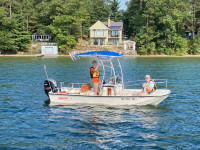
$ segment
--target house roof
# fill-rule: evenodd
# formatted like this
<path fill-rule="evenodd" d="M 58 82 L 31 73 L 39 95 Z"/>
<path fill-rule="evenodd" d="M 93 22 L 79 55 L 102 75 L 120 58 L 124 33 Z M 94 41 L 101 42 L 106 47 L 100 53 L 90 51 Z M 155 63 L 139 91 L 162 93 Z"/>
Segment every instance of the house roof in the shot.
<path fill-rule="evenodd" d="M 92 25 L 89 29 L 92 29 L 99 25 L 101 25 L 102 28 L 109 29 L 104 23 L 98 20 L 97 22 Z"/>
<path fill-rule="evenodd" d="M 109 29 L 122 29 L 123 27 L 123 22 L 115 22 L 111 21 L 111 24 Z M 108 27 L 108 22 L 104 22 L 102 23 Z"/>

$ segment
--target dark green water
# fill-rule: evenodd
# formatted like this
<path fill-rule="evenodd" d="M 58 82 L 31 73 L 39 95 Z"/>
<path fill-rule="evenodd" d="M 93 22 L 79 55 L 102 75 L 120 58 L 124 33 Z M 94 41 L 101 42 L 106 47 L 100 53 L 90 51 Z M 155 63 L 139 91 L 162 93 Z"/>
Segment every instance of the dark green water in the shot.
<path fill-rule="evenodd" d="M 80 105 L 74 106 L 52 106 L 44 105 L 44 102 L 47 98 L 43 91 L 43 82 L 46 77 L 42 66 L 46 64 L 49 76 L 57 80 L 58 82 L 63 81 L 66 83 L 75 82 L 86 82 L 90 79 L 88 70 L 93 59 L 89 58 L 84 58 L 78 61 L 74 62 L 67 58 L 46 59 L 44 58 L 14 58 L 0 57 L 0 150 L 13 149 L 70 149 L 90 149 L 94 150 L 99 149 L 125 149 L 129 150 L 140 149 L 151 150 L 149 149 L 189 150 L 195 150 L 200 149 L 200 58 L 122 58 L 121 61 L 124 73 L 125 82 L 132 80 L 142 80 L 146 74 L 151 74 L 153 78 L 168 79 L 168 87 L 173 93 L 157 107 L 150 106 L 140 107 L 129 107 L 115 108 L 107 106 L 84 106 Z"/>

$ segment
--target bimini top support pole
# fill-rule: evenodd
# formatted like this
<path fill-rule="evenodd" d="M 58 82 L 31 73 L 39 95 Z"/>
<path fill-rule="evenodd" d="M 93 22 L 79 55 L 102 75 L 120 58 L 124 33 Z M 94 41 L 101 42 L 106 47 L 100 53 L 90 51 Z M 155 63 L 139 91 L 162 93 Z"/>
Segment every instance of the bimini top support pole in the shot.
<path fill-rule="evenodd" d="M 102 84 L 105 78 L 105 67 L 103 61 L 100 59 L 98 59 L 102 66 L 103 70 L 103 73 Z"/>
<path fill-rule="evenodd" d="M 123 86 L 123 90 L 124 88 L 124 84 L 123 73 L 122 69 L 121 64 L 118 58 L 117 59 L 119 66 L 121 74 L 121 78 Z"/>
<path fill-rule="evenodd" d="M 114 67 L 112 61 L 110 59 L 110 65 L 113 73 L 114 79 L 114 83 L 115 81 L 114 85 L 116 85 L 116 76 Z"/>

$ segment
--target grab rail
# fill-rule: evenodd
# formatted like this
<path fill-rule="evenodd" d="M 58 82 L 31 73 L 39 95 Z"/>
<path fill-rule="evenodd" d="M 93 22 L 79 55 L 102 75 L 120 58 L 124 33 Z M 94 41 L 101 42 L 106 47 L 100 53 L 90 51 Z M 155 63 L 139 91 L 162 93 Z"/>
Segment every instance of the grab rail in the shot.
<path fill-rule="evenodd" d="M 64 84 L 64 82 L 60 82 L 60 88 L 64 87 L 71 88 L 81 88 L 82 84 L 83 85 L 87 83 L 66 83 L 67 86 L 63 86 Z"/>
<path fill-rule="evenodd" d="M 70 83 L 69 82 L 68 87 L 75 88 L 77 88 L 74 86 L 78 86 L 78 88 L 82 88 L 80 87 L 86 83 Z M 70 85 L 71 85 L 71 86 L 70 87 Z"/>
<path fill-rule="evenodd" d="M 138 85 L 140 85 L 142 88 L 142 84 L 147 82 L 144 80 L 137 80 L 135 81 L 127 81 L 126 83 L 126 87 L 132 87 Z M 157 84 L 155 85 L 165 84 L 165 89 L 167 89 L 168 80 L 166 79 L 150 79 L 152 80 Z"/>

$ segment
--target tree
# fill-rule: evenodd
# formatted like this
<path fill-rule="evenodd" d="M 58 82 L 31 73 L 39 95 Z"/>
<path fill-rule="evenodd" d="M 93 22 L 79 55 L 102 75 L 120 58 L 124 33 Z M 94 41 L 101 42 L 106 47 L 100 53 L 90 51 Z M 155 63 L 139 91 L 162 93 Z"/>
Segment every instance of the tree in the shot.
<path fill-rule="evenodd" d="M 145 25 L 145 19 L 142 14 L 144 10 L 142 6 L 146 5 L 143 2 L 142 4 L 140 0 L 129 0 L 131 1 L 127 3 L 127 9 L 124 13 L 123 15 L 124 31 L 124 35 L 128 37 L 128 38 L 132 37 L 134 38 L 137 33 L 138 35 L 139 31 L 140 33 L 141 27 Z"/>
<path fill-rule="evenodd" d="M 198 0 L 190 0 L 189 3 L 190 1 L 190 6 L 191 10 L 190 8 L 191 16 L 191 27 L 190 25 L 189 30 L 193 31 L 192 32 L 192 37 L 194 41 L 195 37 L 195 34 L 198 30 L 200 22 L 200 1 Z"/>
<path fill-rule="evenodd" d="M 30 0 L 21 0 L 20 3 L 21 3 L 20 8 L 21 6 L 20 11 L 24 12 L 23 13 L 23 15 L 26 21 L 26 30 L 29 31 L 33 32 L 36 24 L 37 24 L 36 21 L 36 12 L 34 8 L 33 9 L 34 3 L 34 2 Z"/>
<path fill-rule="evenodd" d="M 12 32 L 9 31 L 13 31 L 13 30 L 15 26 L 15 22 L 11 17 L 7 17 L 5 8 L 1 7 L 0 10 L 0 30 L 1 28 L 0 33 L 0 52 L 3 53 L 6 51 L 16 52 L 17 45 L 16 47 L 15 42 L 15 38 L 14 40 Z"/>
<path fill-rule="evenodd" d="M 84 1 L 81 1 L 77 2 L 76 0 L 72 0 L 69 2 L 67 2 L 63 0 L 58 0 L 60 1 L 53 1 L 54 4 L 59 6 L 57 8 L 55 16 L 52 16 L 53 20 L 53 21 L 49 26 L 50 31 L 55 35 L 55 42 L 57 42 L 60 48 L 64 50 L 64 49 L 68 49 L 74 47 L 76 44 L 77 39 L 82 36 L 81 33 L 82 29 L 81 27 L 83 22 L 87 19 L 89 14 L 88 13 L 86 9 Z"/>
<path fill-rule="evenodd" d="M 158 24 L 159 28 L 158 31 L 160 34 L 160 36 L 158 40 L 157 40 L 160 53 L 164 53 L 170 55 L 175 54 L 179 55 L 183 55 L 186 54 L 188 49 L 187 40 L 184 34 L 184 25 L 187 21 L 187 19 L 189 15 L 189 6 L 187 0 L 179 0 L 175 1 L 171 0 L 165 0 L 160 3 L 160 9 L 162 10 L 159 19 L 160 17 Z"/>
<path fill-rule="evenodd" d="M 134 36 L 137 43 L 137 49 L 138 53 L 143 54 L 166 54 L 170 55 L 174 54 L 179 55 L 183 55 L 187 53 L 189 49 L 188 46 L 188 41 L 184 34 L 184 26 L 188 21 L 190 17 L 190 10 L 191 4 L 186 0 L 175 0 L 177 1 L 171 0 L 132 0 L 127 4 L 128 8 L 124 13 L 125 33 L 128 37 Z"/>
<path fill-rule="evenodd" d="M 30 40 L 31 38 L 29 32 L 27 30 L 27 23 L 24 18 L 23 13 L 20 13 L 16 15 L 15 16 L 17 23 L 13 33 L 14 35 L 15 40 L 15 44 L 17 47 L 17 51 L 25 51 L 25 53 L 28 49 L 30 45 L 28 44 L 30 44 Z"/>
<path fill-rule="evenodd" d="M 141 29 L 137 36 L 136 40 L 137 40 L 139 45 L 140 45 L 139 53 L 142 54 L 155 54 L 156 52 L 156 38 L 159 37 L 159 33 L 157 32 L 156 31 L 157 27 L 156 24 L 156 20 L 158 20 L 157 16 L 159 16 L 158 14 L 159 12 L 157 8 L 159 4 L 158 5 L 157 0 L 153 0 L 149 1 L 145 1 L 142 3 L 146 2 L 145 3 L 144 7 L 141 3 L 143 2 L 141 0 L 140 3 L 140 9 L 145 9 L 143 12 L 143 17 L 145 20 L 145 25 L 141 27 Z"/>
<path fill-rule="evenodd" d="M 59 48 L 63 50 L 73 48 L 76 44 L 79 38 L 84 34 L 89 35 L 89 27 L 93 24 L 98 20 L 103 21 L 107 21 L 110 13 L 114 18 L 114 20 L 120 20 L 119 2 L 116 0 L 82 0 L 80 1 L 74 0 L 17 0 L 0 0 L 0 48 L 1 52 L 6 53 L 16 53 L 19 51 L 26 51 L 30 45 L 30 34 L 34 33 L 43 34 L 49 34 L 53 35 L 53 41 L 58 43 Z"/>
<path fill-rule="evenodd" d="M 90 26 L 91 26 L 99 20 L 103 22 L 108 20 L 109 16 L 111 12 L 111 10 L 110 5 L 109 7 L 110 1 L 108 0 L 84 0 L 85 7 L 88 13 L 88 19 L 83 22 L 82 23 L 83 34 L 89 35 L 89 30 Z"/>
<path fill-rule="evenodd" d="M 115 21 L 121 21 L 122 19 L 122 11 L 119 11 L 119 7 L 120 9 L 119 4 L 120 4 L 118 0 L 112 0 L 110 1 L 110 5 L 111 11 L 110 18 Z"/>
<path fill-rule="evenodd" d="M 59 3 L 54 2 L 56 1 L 50 0 L 39 0 L 34 3 L 35 9 L 34 9 L 36 13 L 35 15 L 36 17 L 36 22 L 34 32 L 37 32 L 39 34 L 50 34 L 51 32 L 48 27 L 53 21 L 54 17 L 55 15 L 56 17 L 56 8 L 61 6 L 59 4 Z"/>
<path fill-rule="evenodd" d="M 30 41 L 30 37 L 25 27 L 25 21 L 22 14 L 15 15 L 13 12 L 11 17 L 10 14 L 6 12 L 6 8 L 2 7 L 0 7 L 0 47 L 0 51 L 3 53 L 17 53 L 17 51 L 27 51 Z"/>
<path fill-rule="evenodd" d="M 5 8 L 6 8 L 6 9 L 9 13 L 10 18 L 12 15 L 12 13 L 14 6 L 18 4 L 16 0 L 0 0 L 0 4 Z"/>
<path fill-rule="evenodd" d="M 93 24 L 94 23 L 98 20 L 103 21 L 107 21 L 108 18 L 111 11 L 107 1 L 105 0 L 89 0 L 91 5 L 90 8 L 92 10 L 89 10 L 91 23 Z"/>

